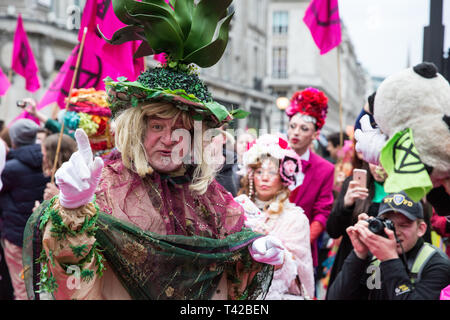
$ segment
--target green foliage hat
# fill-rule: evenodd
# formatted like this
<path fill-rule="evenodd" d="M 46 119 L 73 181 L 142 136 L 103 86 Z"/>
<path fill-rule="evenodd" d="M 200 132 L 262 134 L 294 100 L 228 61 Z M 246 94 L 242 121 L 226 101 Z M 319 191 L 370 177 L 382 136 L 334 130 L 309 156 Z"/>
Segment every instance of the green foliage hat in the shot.
<path fill-rule="evenodd" d="M 205 120 L 209 122 L 210 126 L 217 127 L 236 118 L 245 118 L 249 112 L 237 109 L 230 112 L 222 105 L 214 101 L 207 87 L 194 72 L 194 64 L 203 68 L 210 67 L 217 63 L 223 54 L 227 45 L 230 22 L 235 12 L 228 13 L 232 0 L 171 0 L 169 4 L 162 0 L 144 0 L 140 2 L 132 0 L 112 0 L 114 11 L 118 19 L 127 25 L 114 33 L 111 39 L 106 38 L 100 33 L 106 41 L 112 44 L 121 44 L 128 41 L 143 40 L 134 57 L 136 58 L 156 54 L 165 53 L 168 61 L 160 67 L 154 68 L 143 72 L 134 83 L 121 76 L 115 81 L 109 77 L 104 80 L 107 90 L 113 116 L 119 111 L 131 107 L 135 107 L 142 103 L 165 100 L 174 103 L 178 108 L 190 112 L 195 120 Z"/>

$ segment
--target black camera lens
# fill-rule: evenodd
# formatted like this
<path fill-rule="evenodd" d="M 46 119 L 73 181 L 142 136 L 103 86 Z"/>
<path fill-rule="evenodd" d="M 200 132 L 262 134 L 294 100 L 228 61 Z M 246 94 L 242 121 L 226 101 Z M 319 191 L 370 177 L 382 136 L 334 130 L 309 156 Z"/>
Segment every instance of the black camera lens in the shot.
<path fill-rule="evenodd" d="M 381 235 L 384 233 L 384 228 L 385 226 L 382 220 L 376 219 L 371 219 L 367 222 L 369 223 L 368 227 L 370 231 L 376 234 Z"/>
<path fill-rule="evenodd" d="M 395 228 L 393 223 L 392 221 L 388 219 L 378 218 L 371 218 L 373 219 L 368 219 L 367 221 L 369 225 L 368 226 L 369 230 L 374 233 L 382 236 L 387 237 L 386 233 L 384 232 L 384 228 L 387 228 L 395 232 Z"/>

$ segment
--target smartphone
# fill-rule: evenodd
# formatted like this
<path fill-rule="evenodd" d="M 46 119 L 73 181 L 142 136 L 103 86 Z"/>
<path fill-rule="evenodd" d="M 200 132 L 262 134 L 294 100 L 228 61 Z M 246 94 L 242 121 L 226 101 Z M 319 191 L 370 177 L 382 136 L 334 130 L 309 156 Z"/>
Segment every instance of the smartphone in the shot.
<path fill-rule="evenodd" d="M 367 171 L 363 169 L 354 169 L 353 172 L 353 181 L 358 181 L 359 185 L 364 188 L 367 188 Z"/>
<path fill-rule="evenodd" d="M 26 104 L 27 103 L 22 100 L 17 100 L 16 104 L 17 106 L 17 107 L 21 108 L 25 108 Z"/>

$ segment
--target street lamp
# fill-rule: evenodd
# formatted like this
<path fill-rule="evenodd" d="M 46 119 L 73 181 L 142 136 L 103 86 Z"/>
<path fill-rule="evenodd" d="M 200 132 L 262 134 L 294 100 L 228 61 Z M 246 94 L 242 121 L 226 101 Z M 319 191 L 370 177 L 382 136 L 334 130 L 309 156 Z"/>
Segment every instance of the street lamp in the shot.
<path fill-rule="evenodd" d="M 276 104 L 281 113 L 281 126 L 280 130 L 282 133 L 284 126 L 284 110 L 289 106 L 290 102 L 290 100 L 286 97 L 280 97 L 276 99 Z"/>
<path fill-rule="evenodd" d="M 281 110 L 285 110 L 289 105 L 290 104 L 290 100 L 288 98 L 284 97 L 279 97 L 278 99 L 277 97 L 276 103 L 277 107 Z"/>

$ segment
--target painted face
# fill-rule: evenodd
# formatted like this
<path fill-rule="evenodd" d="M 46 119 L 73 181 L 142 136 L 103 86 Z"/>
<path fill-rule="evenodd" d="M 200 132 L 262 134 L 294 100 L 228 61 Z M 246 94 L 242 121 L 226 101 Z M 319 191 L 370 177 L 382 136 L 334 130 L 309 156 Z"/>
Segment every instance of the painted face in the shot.
<path fill-rule="evenodd" d="M 290 146 L 293 149 L 301 156 L 306 151 L 313 141 L 313 140 L 317 138 L 319 132 L 315 130 L 315 127 L 313 123 L 305 121 L 301 116 L 301 114 L 297 113 L 290 119 L 287 133 Z"/>
<path fill-rule="evenodd" d="M 394 224 L 396 232 L 398 239 L 401 243 L 405 252 L 407 252 L 412 249 L 415 245 L 419 237 L 423 236 L 425 232 L 427 227 L 425 222 L 421 221 L 415 221 L 411 220 L 402 214 L 395 212 L 390 212 L 383 215 L 387 218 L 391 220 Z M 400 255 L 402 253 L 401 248 L 399 244 L 397 244 L 397 251 Z"/>
<path fill-rule="evenodd" d="M 172 138 L 174 130 L 181 129 L 185 129 L 181 118 L 178 118 L 174 124 L 172 119 L 164 119 L 153 117 L 148 119 L 146 135 L 145 136 L 144 145 L 150 166 L 155 170 L 162 173 L 169 173 L 177 170 L 183 165 L 182 158 L 188 153 L 190 145 L 190 141 L 183 136 L 179 136 Z"/>
<path fill-rule="evenodd" d="M 254 183 L 256 194 L 259 199 L 263 201 L 267 201 L 273 198 L 278 191 L 282 188 L 282 183 L 281 178 L 279 174 L 279 168 L 277 164 L 273 160 L 267 159 L 262 163 L 261 167 L 257 168 L 254 173 Z"/>

